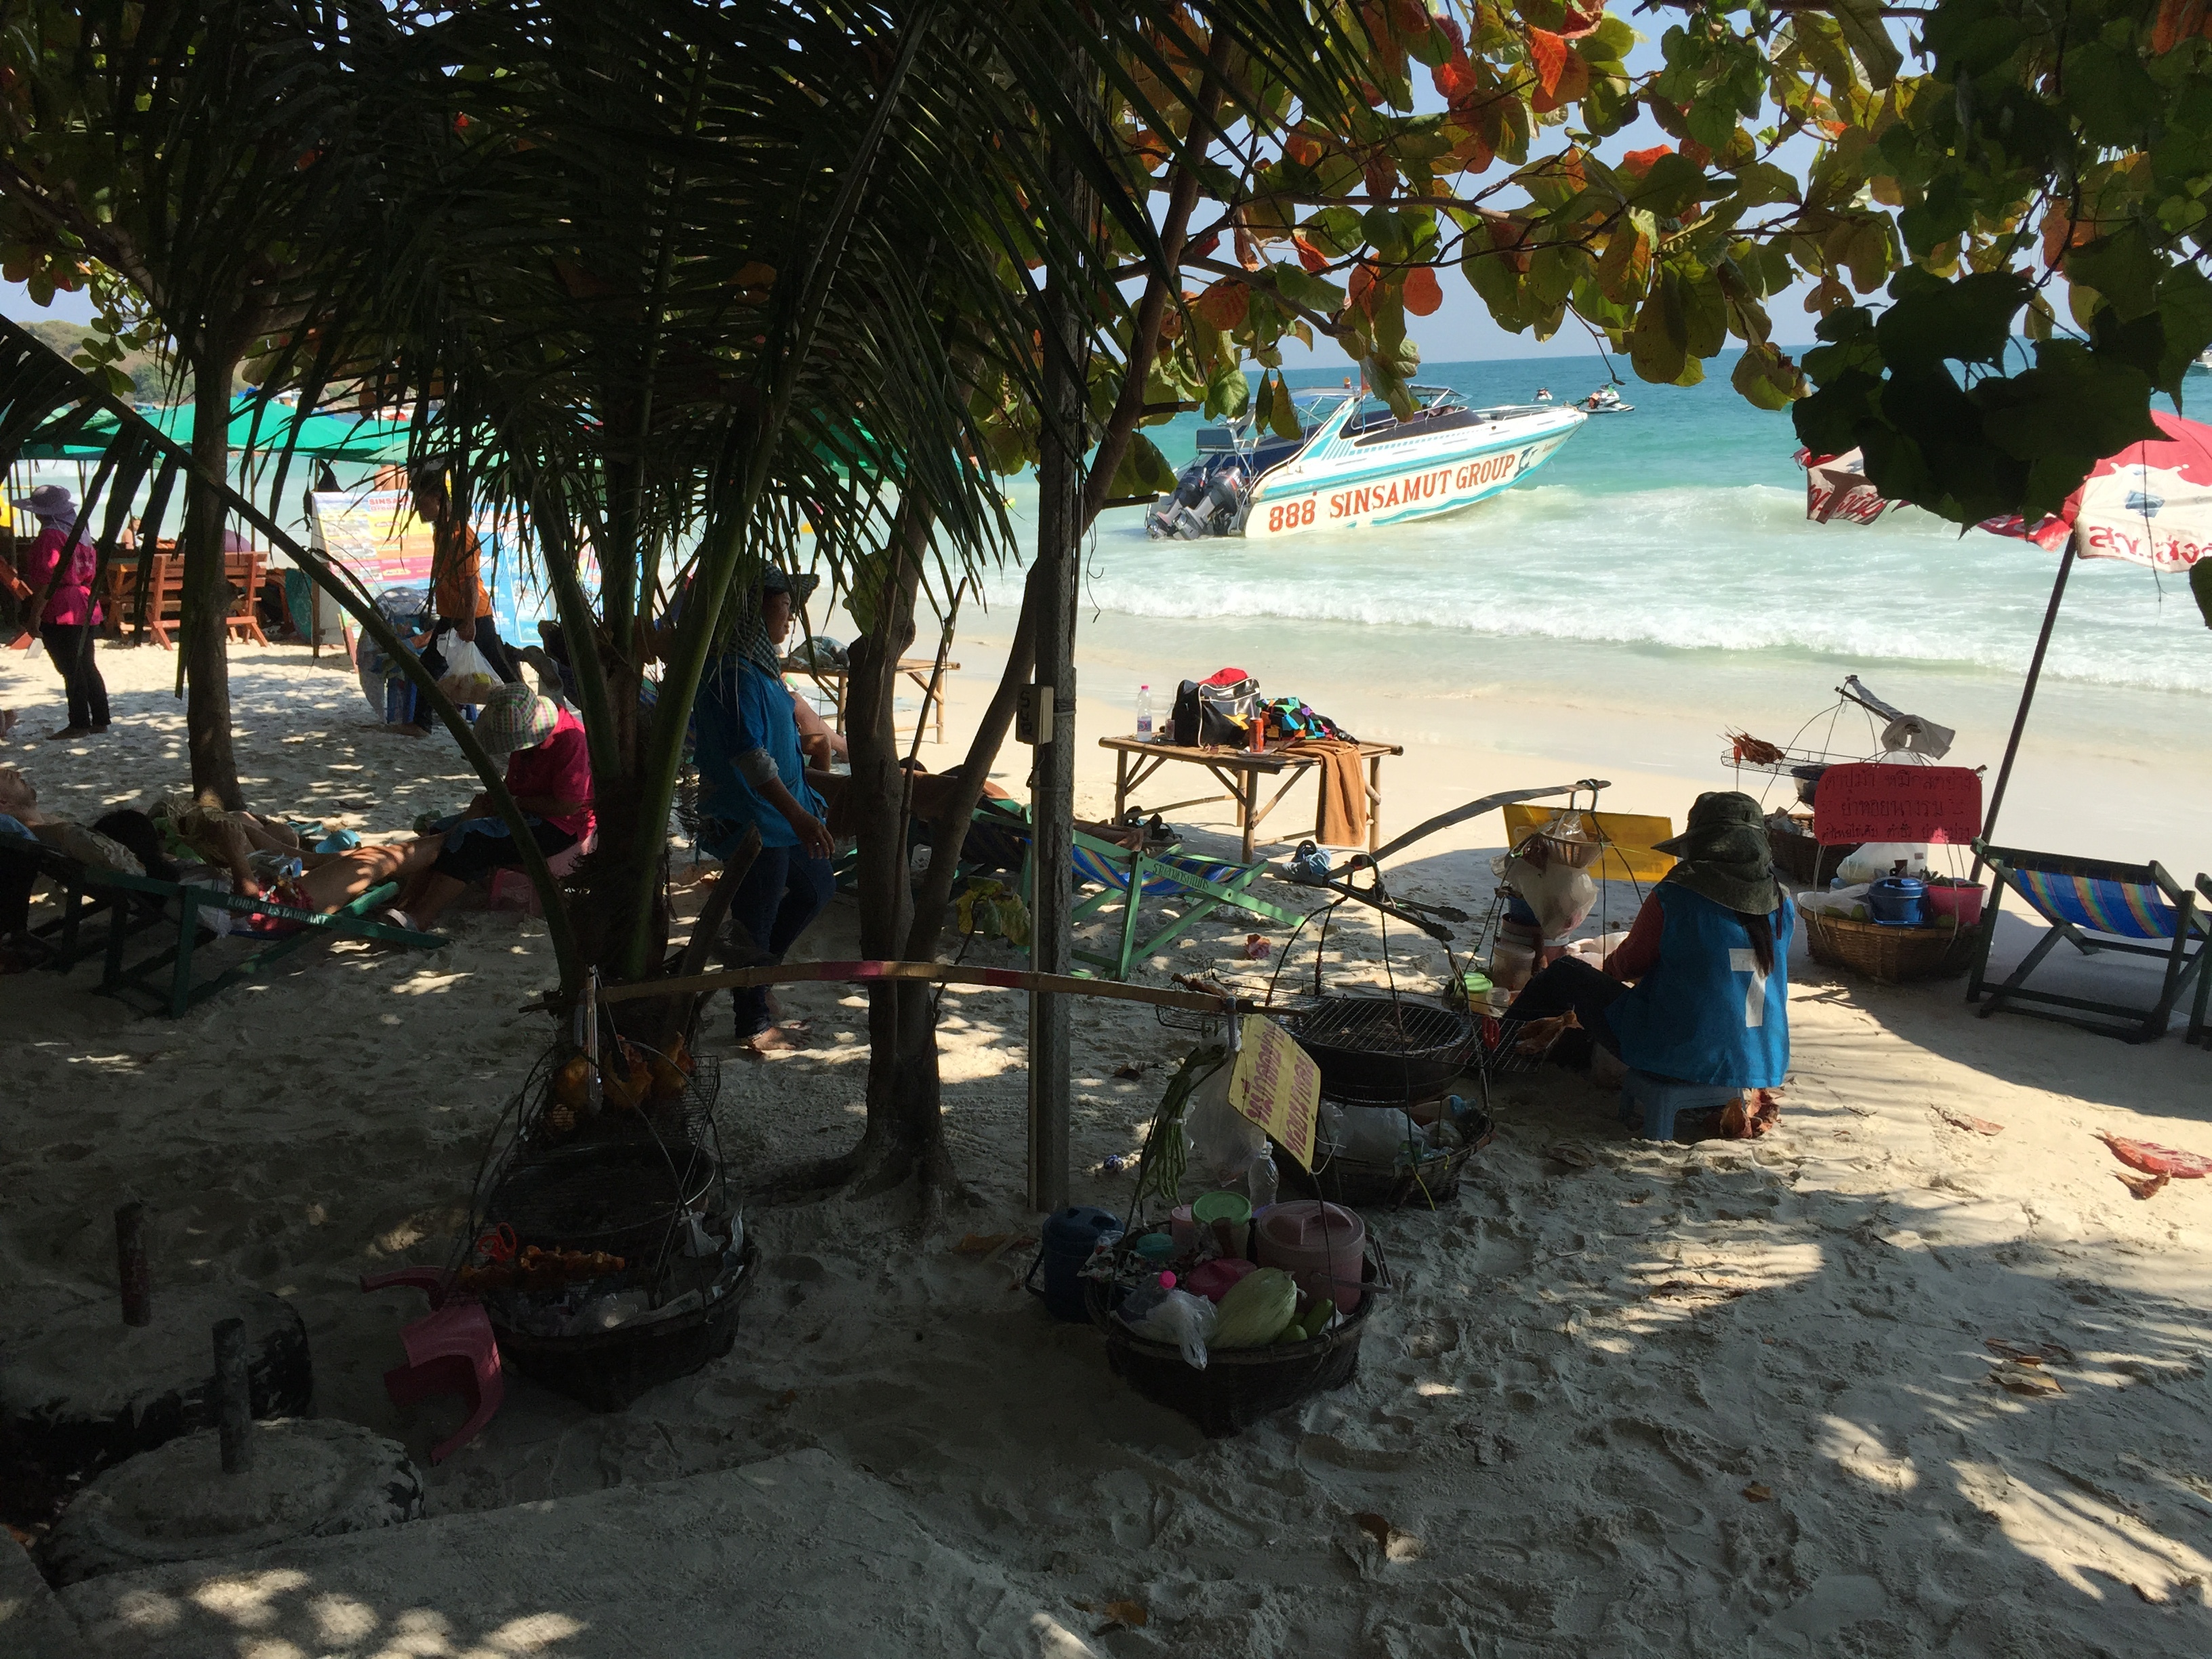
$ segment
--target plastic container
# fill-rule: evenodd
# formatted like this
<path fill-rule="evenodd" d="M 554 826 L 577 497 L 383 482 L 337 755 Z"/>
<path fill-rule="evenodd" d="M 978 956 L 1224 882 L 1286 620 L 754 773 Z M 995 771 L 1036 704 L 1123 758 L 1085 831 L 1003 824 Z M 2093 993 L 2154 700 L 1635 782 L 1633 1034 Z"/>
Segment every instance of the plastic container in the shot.
<path fill-rule="evenodd" d="M 1193 1218 L 1191 1204 L 1176 1206 L 1170 1211 L 1170 1227 L 1176 1254 L 1181 1255 L 1196 1249 L 1198 1237 L 1196 1226 Z"/>
<path fill-rule="evenodd" d="M 1153 706 L 1149 684 L 1140 684 L 1136 702 L 1136 717 L 1135 735 L 1141 739 L 1149 740 L 1153 737 L 1155 730 Z"/>
<path fill-rule="evenodd" d="M 1190 1211 L 1197 1237 L 1202 1243 L 1210 1240 L 1220 1245 L 1224 1228 L 1228 1235 L 1226 1253 L 1243 1257 L 1249 1255 L 1249 1228 L 1252 1218 L 1252 1206 L 1247 1194 L 1228 1190 L 1206 1193 L 1194 1200 Z"/>
<path fill-rule="evenodd" d="M 1940 916 L 1953 915 L 1960 930 L 1971 928 L 1979 924 L 1986 897 L 1986 890 L 1978 885 L 1929 885 L 1925 888 L 1924 897 L 1928 922 L 1933 926 Z"/>
<path fill-rule="evenodd" d="M 1870 916 L 1875 922 L 1894 926 L 1918 926 L 1925 924 L 1928 890 L 1925 883 L 1913 877 L 1887 877 L 1871 884 L 1866 896 Z"/>
<path fill-rule="evenodd" d="M 1362 1265 L 1366 1243 L 1365 1222 L 1352 1211 L 1316 1200 L 1299 1200 L 1278 1203 L 1257 1223 L 1255 1254 L 1261 1264 L 1288 1270 L 1304 1290 L 1316 1296 L 1333 1293 L 1338 1310 L 1348 1315 L 1357 1309 L 1362 1298 Z"/>
<path fill-rule="evenodd" d="M 1250 1273 L 1257 1271 L 1257 1265 L 1249 1261 L 1233 1258 L 1219 1258 L 1200 1264 L 1186 1275 L 1182 1283 L 1191 1292 L 1218 1304 L 1231 1288 Z"/>
<path fill-rule="evenodd" d="M 1121 1219 L 1110 1212 L 1093 1206 L 1073 1206 L 1054 1212 L 1043 1224 L 1039 1256 L 1030 1270 L 1032 1280 L 1041 1266 L 1044 1281 L 1041 1294 L 1051 1316 L 1060 1320 L 1081 1321 L 1088 1318 L 1080 1271 L 1099 1243 L 1118 1239 L 1124 1230 Z"/>
<path fill-rule="evenodd" d="M 1171 1235 L 1164 1233 L 1150 1233 L 1138 1240 L 1134 1247 L 1135 1253 L 1149 1266 L 1156 1269 L 1164 1267 L 1176 1255 L 1176 1248 Z"/>

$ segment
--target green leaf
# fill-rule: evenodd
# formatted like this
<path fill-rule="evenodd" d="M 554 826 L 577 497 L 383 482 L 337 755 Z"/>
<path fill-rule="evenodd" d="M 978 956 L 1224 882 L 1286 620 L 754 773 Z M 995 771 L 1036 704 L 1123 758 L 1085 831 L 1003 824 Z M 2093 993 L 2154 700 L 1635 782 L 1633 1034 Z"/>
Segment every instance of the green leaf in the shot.
<path fill-rule="evenodd" d="M 1877 92 L 1887 88 L 1894 81 L 1902 63 L 1902 53 L 1890 37 L 1882 15 L 1882 0 L 1833 0 L 1832 13 L 1844 37 L 1867 74 L 1869 84 Z"/>
<path fill-rule="evenodd" d="M 1115 497 L 1164 493 L 1175 488 L 1176 478 L 1174 469 L 1156 445 L 1140 432 L 1132 435 L 1128 448 L 1116 472 L 1109 493 Z"/>
<path fill-rule="evenodd" d="M 1346 289 L 1310 272 L 1294 262 L 1283 261 L 1273 264 L 1267 270 L 1276 289 L 1285 300 L 1325 316 L 1333 316 L 1345 306 Z"/>
<path fill-rule="evenodd" d="M 2069 281 L 2092 289 L 2124 323 L 2147 313 L 2159 304 L 2160 260 L 2140 228 L 2131 225 L 2068 253 L 2063 264 Z"/>
<path fill-rule="evenodd" d="M 1652 287 L 1637 316 L 1630 343 L 1632 362 L 1640 378 L 1654 383 L 1674 383 L 1681 378 L 1688 364 L 1688 328 L 1682 301 L 1680 276 L 1674 269 L 1664 269 L 1656 273 Z"/>
<path fill-rule="evenodd" d="M 1802 391 L 1802 379 L 1793 362 L 1776 347 L 1764 343 L 1747 347 L 1739 357 L 1730 377 L 1736 391 L 1759 409 L 1778 410 L 1788 406 Z"/>
<path fill-rule="evenodd" d="M 1232 356 L 1225 359 L 1207 380 L 1202 413 L 1213 419 L 1242 417 L 1250 407 L 1252 394 L 1249 380 Z"/>
<path fill-rule="evenodd" d="M 2199 558 L 2190 568 L 2190 584 L 2191 592 L 2209 629 L 2212 629 L 2212 558 Z"/>
<path fill-rule="evenodd" d="M 2186 372 L 2206 347 L 2212 347 L 2212 282 L 2194 264 L 2185 264 L 2168 270 L 2160 282 L 2157 314 L 2163 329 L 2165 354 L 2154 375 L 2156 384 L 2181 403 Z"/>

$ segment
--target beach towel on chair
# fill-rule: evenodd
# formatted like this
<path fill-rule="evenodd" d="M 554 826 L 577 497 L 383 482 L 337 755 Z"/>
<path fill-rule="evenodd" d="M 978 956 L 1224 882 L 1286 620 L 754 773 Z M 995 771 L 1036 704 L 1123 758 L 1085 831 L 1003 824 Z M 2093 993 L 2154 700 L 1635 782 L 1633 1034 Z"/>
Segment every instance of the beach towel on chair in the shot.
<path fill-rule="evenodd" d="M 1357 744 L 1338 738 L 1304 738 L 1290 746 L 1288 753 L 1316 756 L 1321 759 L 1321 805 L 1317 841 L 1325 846 L 1363 848 L 1368 841 L 1368 803 L 1361 757 Z"/>

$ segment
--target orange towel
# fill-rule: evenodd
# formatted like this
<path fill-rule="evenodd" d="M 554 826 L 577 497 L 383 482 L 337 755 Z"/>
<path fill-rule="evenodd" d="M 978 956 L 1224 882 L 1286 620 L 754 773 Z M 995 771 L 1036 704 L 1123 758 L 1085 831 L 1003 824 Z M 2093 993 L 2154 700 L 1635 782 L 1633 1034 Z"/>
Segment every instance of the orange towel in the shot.
<path fill-rule="evenodd" d="M 1317 757 L 1321 762 L 1320 802 L 1318 842 L 1333 847 L 1365 848 L 1368 839 L 1368 800 L 1358 744 L 1341 738 L 1301 738 L 1291 744 L 1285 752 Z"/>

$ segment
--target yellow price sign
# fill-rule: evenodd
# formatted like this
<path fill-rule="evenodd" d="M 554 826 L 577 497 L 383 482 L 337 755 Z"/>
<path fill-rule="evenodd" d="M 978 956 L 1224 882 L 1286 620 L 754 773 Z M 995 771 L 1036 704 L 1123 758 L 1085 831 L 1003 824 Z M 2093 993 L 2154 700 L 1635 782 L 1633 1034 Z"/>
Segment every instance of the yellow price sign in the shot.
<path fill-rule="evenodd" d="M 1241 1045 L 1229 1085 L 1228 1097 L 1234 1109 L 1264 1130 L 1302 1166 L 1310 1171 L 1321 1091 L 1318 1066 L 1280 1025 L 1262 1015 L 1247 1015 L 1242 1029 Z"/>

